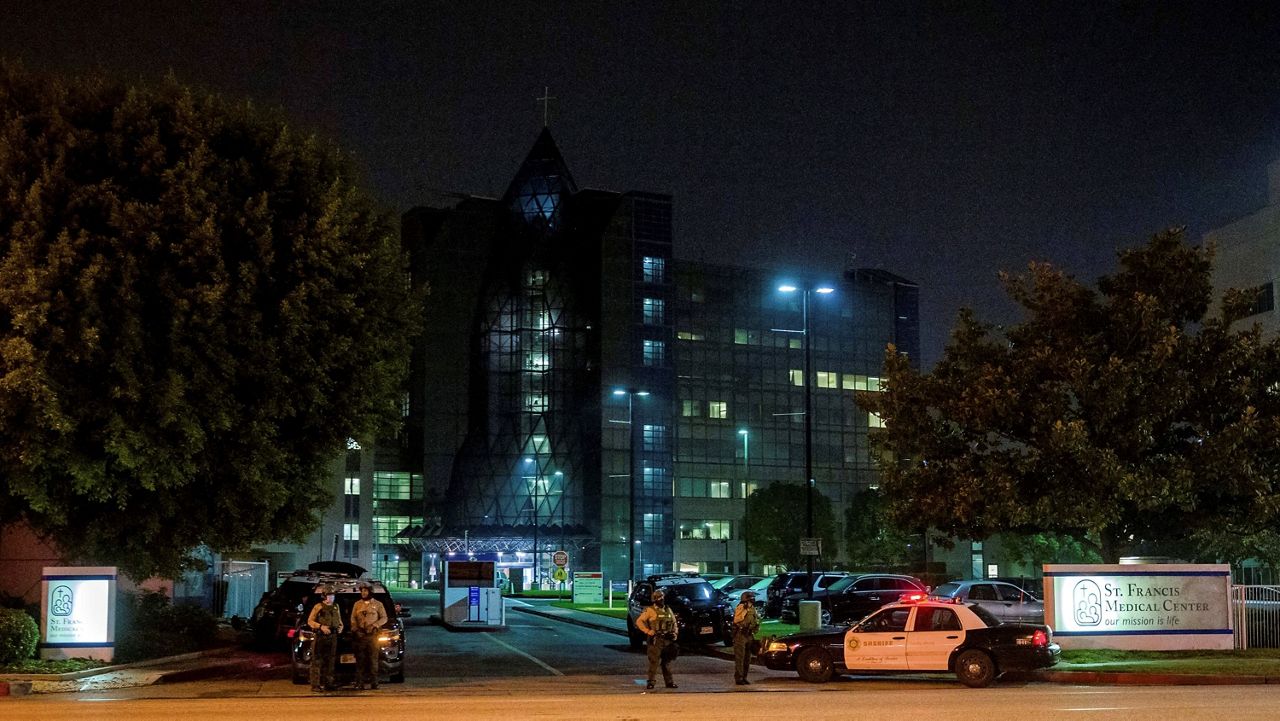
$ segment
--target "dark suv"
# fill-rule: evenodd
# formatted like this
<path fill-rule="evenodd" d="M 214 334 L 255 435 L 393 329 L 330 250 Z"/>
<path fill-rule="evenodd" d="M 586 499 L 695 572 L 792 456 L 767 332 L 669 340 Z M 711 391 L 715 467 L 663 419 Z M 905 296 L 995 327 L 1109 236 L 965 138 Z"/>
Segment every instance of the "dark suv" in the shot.
<path fill-rule="evenodd" d="M 653 591 L 660 588 L 664 591 L 666 604 L 672 609 L 677 621 L 679 639 L 684 642 L 705 643 L 719 640 L 732 644 L 732 613 L 727 596 L 715 588 L 704 578 L 694 573 L 671 573 L 650 576 L 636 583 L 628 600 L 627 630 L 631 646 L 638 649 L 645 642 L 645 635 L 635 627 L 635 623 L 645 608 L 651 605 Z"/>
<path fill-rule="evenodd" d="M 823 592 L 832 584 L 849 575 L 844 572 L 813 571 L 812 575 L 805 571 L 791 571 L 778 574 L 766 589 L 763 616 L 767 618 L 777 618 L 782 614 L 783 599 L 791 594 L 802 593 L 808 594 L 811 590 L 815 594 Z"/>
<path fill-rule="evenodd" d="M 848 576 L 837 580 L 824 590 L 813 593 L 813 599 L 821 604 L 821 623 L 827 625 L 858 621 L 886 604 L 898 601 L 912 594 L 918 594 L 922 600 L 927 592 L 923 583 L 911 576 L 884 574 L 862 574 Z M 783 621 L 794 620 L 798 615 L 799 602 L 808 599 L 807 594 L 800 592 L 783 597 L 781 615 Z"/>
<path fill-rule="evenodd" d="M 305 603 L 314 593 L 317 586 L 325 583 L 359 578 L 366 571 L 362 567 L 344 562 L 327 561 L 310 564 L 307 569 L 296 570 L 281 582 L 274 590 L 264 593 L 251 615 L 250 624 L 256 644 L 262 648 L 282 647 L 293 637 L 290 633 L 297 625 L 299 613 L 303 612 Z M 309 612 L 309 606 L 304 608 Z"/>
<path fill-rule="evenodd" d="M 367 582 L 372 584 L 372 596 L 383 604 L 388 618 L 379 635 L 378 678 L 388 678 L 393 683 L 404 682 L 405 644 L 403 618 L 409 614 L 398 606 L 380 581 L 344 579 L 327 581 L 326 585 L 332 588 L 343 619 L 344 631 L 339 637 L 335 662 L 335 678 L 353 678 L 356 664 L 350 618 L 354 603 L 360 598 L 359 584 Z M 313 606 L 321 601 L 322 595 L 318 592 L 305 599 L 304 608 L 292 633 L 292 679 L 295 684 L 308 684 L 314 633 L 307 625 L 307 618 Z"/>

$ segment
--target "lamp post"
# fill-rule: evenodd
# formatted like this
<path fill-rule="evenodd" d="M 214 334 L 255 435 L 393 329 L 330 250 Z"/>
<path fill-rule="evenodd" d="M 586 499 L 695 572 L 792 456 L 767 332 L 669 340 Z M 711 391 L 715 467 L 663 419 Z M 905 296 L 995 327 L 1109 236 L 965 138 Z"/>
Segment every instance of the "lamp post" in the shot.
<path fill-rule="evenodd" d="M 806 285 L 802 290 L 793 285 L 781 285 L 778 290 L 785 293 L 802 292 L 803 347 L 804 353 L 804 415 L 806 503 L 806 538 L 813 539 L 813 502 L 814 482 L 812 466 L 812 394 L 811 387 L 813 382 L 812 359 L 812 350 L 809 307 L 811 293 L 829 294 L 835 291 L 833 287 Z M 807 569 L 811 581 L 813 570 L 813 554 L 808 554 L 807 559 Z M 812 598 L 813 583 L 809 582 L 809 594 Z"/>
<path fill-rule="evenodd" d="M 636 438 L 635 425 L 633 421 L 633 403 L 636 396 L 647 397 L 650 392 L 633 388 L 616 389 L 611 392 L 615 396 L 626 396 L 628 400 L 629 456 L 629 532 L 632 543 L 628 544 L 628 570 L 631 578 L 637 578 L 635 563 L 635 546 L 640 542 L 637 537 L 636 526 Z"/>
<path fill-rule="evenodd" d="M 748 503 L 749 473 L 749 431 L 745 429 L 740 429 L 737 434 L 742 437 L 743 447 L 743 456 L 744 460 L 743 469 L 742 491 L 744 503 L 744 509 L 741 533 L 744 545 L 744 567 L 741 571 L 745 574 L 750 574 L 749 540 L 747 536 L 749 513 Z"/>
<path fill-rule="evenodd" d="M 533 582 L 537 587 L 539 570 L 538 561 L 538 512 L 537 508 L 538 496 L 538 483 L 537 470 L 535 466 L 534 475 L 530 476 L 524 476 L 525 479 L 532 479 L 532 491 L 531 489 L 532 503 L 533 543 Z M 534 458 L 526 457 L 523 462 L 526 466 L 534 463 Z"/>

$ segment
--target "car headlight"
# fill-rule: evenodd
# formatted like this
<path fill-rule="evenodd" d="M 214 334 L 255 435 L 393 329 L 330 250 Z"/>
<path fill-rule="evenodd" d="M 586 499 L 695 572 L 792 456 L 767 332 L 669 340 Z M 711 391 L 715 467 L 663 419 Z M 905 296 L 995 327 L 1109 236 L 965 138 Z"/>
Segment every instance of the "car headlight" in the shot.
<path fill-rule="evenodd" d="M 398 642 L 401 638 L 401 631 L 391 631 L 380 633 L 378 638 L 379 642 L 384 644 L 394 642 Z"/>
<path fill-rule="evenodd" d="M 311 630 L 301 630 L 297 633 L 299 638 L 304 641 L 308 641 L 313 640 L 315 636 L 315 632 Z"/>
<path fill-rule="evenodd" d="M 766 648 L 766 652 L 776 652 L 788 650 L 787 644 L 779 641 L 774 641 L 769 643 Z"/>

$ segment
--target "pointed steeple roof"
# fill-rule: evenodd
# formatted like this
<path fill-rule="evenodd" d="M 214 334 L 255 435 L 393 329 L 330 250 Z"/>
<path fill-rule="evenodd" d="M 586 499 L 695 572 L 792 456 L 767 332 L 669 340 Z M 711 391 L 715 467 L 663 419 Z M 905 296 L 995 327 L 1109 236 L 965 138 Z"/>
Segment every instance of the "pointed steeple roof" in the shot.
<path fill-rule="evenodd" d="M 503 199 L 516 215 L 530 225 L 545 231 L 554 231 L 559 227 L 560 211 L 564 200 L 577 191 L 576 185 L 548 128 L 544 127 L 506 192 Z"/>

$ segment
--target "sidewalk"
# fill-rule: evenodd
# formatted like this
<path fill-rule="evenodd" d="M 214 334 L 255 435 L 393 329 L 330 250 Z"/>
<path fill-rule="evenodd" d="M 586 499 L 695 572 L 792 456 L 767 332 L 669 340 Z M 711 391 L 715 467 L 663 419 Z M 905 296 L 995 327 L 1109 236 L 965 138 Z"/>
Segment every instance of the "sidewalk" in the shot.
<path fill-rule="evenodd" d="M 520 601 L 518 606 L 514 601 L 511 606 L 512 610 L 598 630 L 617 634 L 624 637 L 628 636 L 626 620 L 578 610 L 561 608 L 549 605 L 536 604 Z M 696 647 L 696 653 L 732 661 L 733 657 L 732 648 L 716 643 Z"/>

